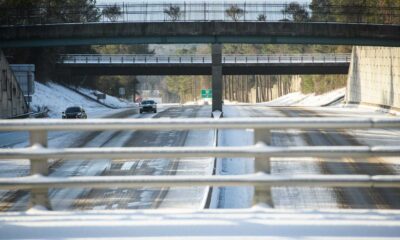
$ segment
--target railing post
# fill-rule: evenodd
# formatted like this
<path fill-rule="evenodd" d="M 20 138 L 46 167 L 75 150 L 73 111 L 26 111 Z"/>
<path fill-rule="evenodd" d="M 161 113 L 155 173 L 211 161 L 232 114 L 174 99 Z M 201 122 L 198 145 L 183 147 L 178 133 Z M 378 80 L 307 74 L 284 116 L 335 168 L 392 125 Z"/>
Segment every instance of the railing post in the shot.
<path fill-rule="evenodd" d="M 32 189 L 30 199 L 30 206 L 32 207 L 38 205 L 42 206 L 51 211 L 51 206 L 48 193 L 48 188 L 41 188 L 39 189 Z M 31 175 L 37 175 L 48 176 L 48 164 L 47 159 L 43 160 L 44 159 L 31 159 L 30 161 L 31 171 Z M 48 143 L 47 135 L 47 131 L 39 130 L 41 131 L 30 131 L 30 145 L 40 147 L 47 147 Z"/>
<path fill-rule="evenodd" d="M 253 204 L 266 204 L 273 208 L 273 202 L 271 188 L 270 186 L 256 186 L 254 190 Z M 270 129 L 254 129 L 254 144 L 261 144 L 270 145 L 272 137 Z M 255 157 L 254 168 L 255 172 L 262 172 L 266 174 L 270 174 L 271 170 L 270 157 Z"/>

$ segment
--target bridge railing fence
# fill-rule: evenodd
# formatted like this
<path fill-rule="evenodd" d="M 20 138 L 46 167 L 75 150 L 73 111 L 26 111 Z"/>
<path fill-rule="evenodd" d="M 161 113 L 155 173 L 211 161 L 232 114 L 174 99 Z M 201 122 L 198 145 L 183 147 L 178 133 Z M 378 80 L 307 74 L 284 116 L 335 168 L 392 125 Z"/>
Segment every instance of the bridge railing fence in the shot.
<path fill-rule="evenodd" d="M 202 64 L 204 63 L 211 64 L 211 56 L 206 54 L 200 55 L 140 55 L 142 54 L 134 55 L 104 54 L 70 54 L 68 55 L 61 55 L 59 58 L 59 63 L 68 64 L 164 64 Z M 222 56 L 222 62 L 227 64 L 242 63 L 318 63 L 331 62 L 335 63 L 344 62 L 350 62 L 351 54 L 281 54 L 271 55 L 273 54 L 265 55 L 239 55 L 227 54 Z"/>
<path fill-rule="evenodd" d="M 40 205 L 51 209 L 49 198 L 49 188 L 72 188 L 163 187 L 226 186 L 254 186 L 256 195 L 260 193 L 265 197 L 272 186 L 345 187 L 400 187 L 400 175 L 373 176 L 367 175 L 280 175 L 270 174 L 270 165 L 271 157 L 279 157 L 273 161 L 280 161 L 282 157 L 288 157 L 283 161 L 304 161 L 304 157 L 310 161 L 315 161 L 313 157 L 317 157 L 317 161 L 333 161 L 340 162 L 345 157 L 352 157 L 356 161 L 370 161 L 369 157 L 384 156 L 400 156 L 400 146 L 270 146 L 272 131 L 286 129 L 339 129 L 400 128 L 400 119 L 396 118 L 281 118 L 272 118 L 186 119 L 99 119 L 77 120 L 0 120 L 0 131 L 29 131 L 30 147 L 5 149 L 0 149 L 0 160 L 11 161 L 18 159 L 29 159 L 31 168 L 29 176 L 6 178 L 0 178 L 0 190 L 24 190 L 31 191 L 30 199 L 32 205 Z M 99 159 L 137 159 L 141 160 L 187 158 L 196 158 L 199 162 L 205 157 L 223 157 L 255 159 L 255 171 L 260 173 L 230 176 L 197 176 L 193 175 L 181 176 L 107 176 L 49 177 L 49 159 L 60 159 L 64 160 L 85 159 L 89 161 Z M 204 146 L 186 147 L 106 147 L 58 148 L 48 147 L 48 131 L 100 131 L 167 130 L 252 129 L 254 133 L 253 145 L 232 147 L 216 146 L 208 147 Z M 255 200 L 263 203 L 262 197 Z"/>
<path fill-rule="evenodd" d="M 400 24 L 400 10 L 398 5 L 394 4 L 393 7 L 386 7 L 366 6 L 354 4 L 342 5 L 327 5 L 322 8 L 311 4 L 305 4 L 294 6 L 290 4 L 250 2 L 243 1 L 237 2 L 232 2 L 223 3 L 197 2 L 159 3 L 134 3 L 100 4 L 90 11 L 74 6 L 66 5 L 62 7 L 63 11 L 49 5 L 39 5 L 35 7 L 23 9 L 22 7 L 14 8 L 6 7 L 0 8 L 0 12 L 7 13 L 0 17 L 0 25 L 16 25 L 39 24 L 94 22 L 152 22 L 219 21 L 232 21 L 243 22 L 248 21 L 269 22 L 284 21 L 307 22 L 332 22 L 365 23 Z"/>

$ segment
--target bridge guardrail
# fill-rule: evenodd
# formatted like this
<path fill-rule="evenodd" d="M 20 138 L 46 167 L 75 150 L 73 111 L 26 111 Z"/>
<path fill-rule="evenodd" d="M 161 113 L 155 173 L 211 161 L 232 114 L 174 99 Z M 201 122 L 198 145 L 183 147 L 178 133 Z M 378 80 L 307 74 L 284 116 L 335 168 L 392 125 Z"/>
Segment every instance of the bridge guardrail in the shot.
<path fill-rule="evenodd" d="M 268 175 L 270 157 L 321 157 L 338 158 L 347 157 L 362 158 L 376 156 L 400 156 L 400 146 L 310 146 L 284 147 L 268 146 L 272 129 L 335 129 L 400 128 L 400 119 L 395 118 L 247 118 L 206 119 L 126 119 L 50 120 L 35 119 L 31 120 L 0 120 L 0 131 L 29 131 L 31 147 L 11 149 L 0 149 L 0 160 L 29 159 L 31 164 L 31 176 L 10 178 L 0 178 L 0 189 L 22 190 L 31 190 L 31 205 L 41 205 L 51 209 L 48 193 L 48 188 L 79 188 L 130 187 L 223 186 L 255 186 L 256 192 L 265 194 L 269 191 L 271 186 L 313 186 L 336 187 L 389 187 L 400 188 L 400 175 L 373 176 L 365 175 Z M 261 173 L 230 176 L 107 176 L 58 178 L 56 177 L 46 177 L 48 170 L 48 159 L 86 159 L 90 160 L 99 159 L 150 159 L 159 157 L 166 158 L 197 157 L 238 157 L 255 158 L 256 164 L 256 171 Z M 161 129 L 178 130 L 201 129 L 237 129 L 254 129 L 254 145 L 238 147 L 122 147 L 108 148 L 72 148 L 56 149 L 47 147 L 47 132 L 62 130 L 73 131 L 118 130 L 157 130 Z M 265 202 L 269 199 L 259 198 L 255 197 L 257 202 Z M 329 159 L 329 161 L 340 161 L 340 159 L 335 160 Z"/>
<path fill-rule="evenodd" d="M 137 54 L 139 55 L 100 54 L 69 54 L 67 55 L 61 55 L 58 62 L 64 64 L 211 64 L 211 55 L 145 55 Z M 269 63 L 273 64 L 274 63 L 346 63 L 351 61 L 351 54 L 284 54 L 254 55 L 234 55 L 226 54 L 222 56 L 222 63 L 226 64 L 245 63 L 256 64 Z"/>

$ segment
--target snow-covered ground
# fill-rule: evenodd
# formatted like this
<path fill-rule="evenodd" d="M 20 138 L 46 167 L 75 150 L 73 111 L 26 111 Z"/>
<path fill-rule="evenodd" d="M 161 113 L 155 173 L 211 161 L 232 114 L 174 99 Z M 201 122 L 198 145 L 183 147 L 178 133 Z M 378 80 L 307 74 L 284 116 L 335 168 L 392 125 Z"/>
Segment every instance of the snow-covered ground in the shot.
<path fill-rule="evenodd" d="M 344 96 L 345 92 L 345 88 L 341 88 L 324 94 L 318 95 L 314 93 L 308 94 L 304 94 L 300 92 L 296 92 L 287 94 L 271 101 L 259 104 L 270 106 L 321 106 L 327 104 L 340 98 Z"/>
<path fill-rule="evenodd" d="M 108 105 L 117 108 L 119 108 L 132 107 L 136 105 L 132 102 L 125 99 L 118 98 L 113 96 L 109 95 L 106 94 L 106 99 L 100 101 Z M 97 98 L 96 95 L 99 94 L 103 94 L 103 93 L 97 90 L 94 90 L 86 88 L 78 87 L 80 88 L 77 88 L 78 91 L 91 97 L 92 98 L 96 99 Z"/>
<path fill-rule="evenodd" d="M 67 107 L 74 106 L 82 106 L 87 113 L 89 118 L 98 117 L 102 117 L 120 111 L 120 110 L 111 109 L 104 106 L 92 100 L 88 99 L 81 95 L 56 83 L 50 82 L 46 84 L 35 82 L 35 93 L 32 97 L 31 107 L 33 110 L 42 109 L 46 106 L 49 111 L 49 117 L 54 118 L 61 118 L 63 112 Z M 123 108 L 124 107 L 135 107 L 132 103 L 125 101 L 120 100 L 112 96 L 106 95 L 105 103 L 109 105 Z M 85 93 L 89 93 L 94 90 L 85 89 L 81 89 Z"/>
<path fill-rule="evenodd" d="M 309 210 L 274 210 L 257 207 L 250 209 L 179 210 L 132 210 L 73 212 L 54 212 L 34 210 L 24 213 L 4 213 L 0 214 L 1 239 L 81 240 L 126 240 L 130 239 L 163 240 L 171 239 L 178 240 L 189 239 L 202 240 L 206 239 L 231 240 L 247 239 L 266 240 L 292 240 L 296 239 L 309 240 L 325 239 L 334 240 L 354 239 L 361 240 L 390 240 L 399 239 L 400 233 L 400 210 L 325 210 L 321 211 Z"/>

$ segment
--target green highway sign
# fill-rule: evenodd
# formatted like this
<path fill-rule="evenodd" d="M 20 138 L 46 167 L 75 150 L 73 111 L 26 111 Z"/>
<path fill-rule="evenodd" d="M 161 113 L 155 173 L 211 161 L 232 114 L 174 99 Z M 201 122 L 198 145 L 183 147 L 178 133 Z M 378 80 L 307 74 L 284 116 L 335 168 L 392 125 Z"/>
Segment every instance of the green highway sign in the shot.
<path fill-rule="evenodd" d="M 202 89 L 201 92 L 201 97 L 204 98 L 212 98 L 212 90 L 210 89 Z"/>

